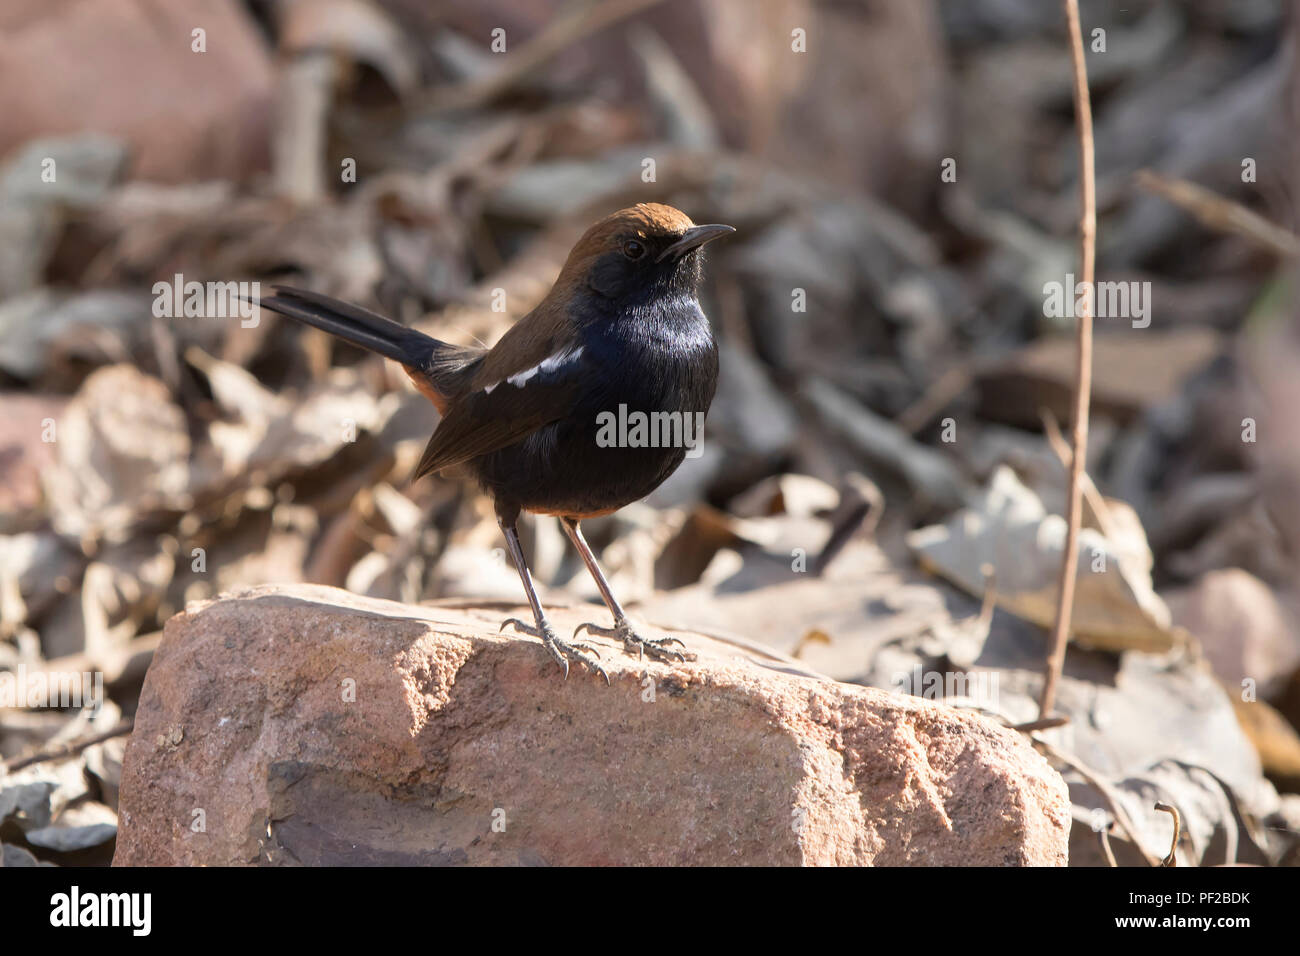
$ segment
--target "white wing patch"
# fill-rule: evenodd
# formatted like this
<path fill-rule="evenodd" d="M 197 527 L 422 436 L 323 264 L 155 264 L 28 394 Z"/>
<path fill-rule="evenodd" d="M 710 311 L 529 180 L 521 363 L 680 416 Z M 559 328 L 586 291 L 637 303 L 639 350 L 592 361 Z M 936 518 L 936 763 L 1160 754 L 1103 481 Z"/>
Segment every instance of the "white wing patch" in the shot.
<path fill-rule="evenodd" d="M 537 365 L 508 377 L 505 381 L 513 386 L 521 388 L 532 378 L 538 374 L 550 372 L 568 363 L 573 362 L 580 358 L 583 351 L 583 345 L 564 350 L 546 358 Z M 484 392 L 488 394 L 502 382 L 497 382 L 484 388 Z"/>

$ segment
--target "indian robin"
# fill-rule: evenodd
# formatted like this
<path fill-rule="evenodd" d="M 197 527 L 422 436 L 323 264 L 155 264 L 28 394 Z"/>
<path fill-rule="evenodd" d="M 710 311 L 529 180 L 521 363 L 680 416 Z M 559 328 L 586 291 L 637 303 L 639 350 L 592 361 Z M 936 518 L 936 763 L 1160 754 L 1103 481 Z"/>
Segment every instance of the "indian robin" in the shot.
<path fill-rule="evenodd" d="M 590 646 L 561 640 L 548 623 L 517 538 L 516 523 L 521 511 L 555 516 L 582 557 L 614 619 L 613 629 L 586 624 L 576 629 L 621 638 L 627 650 L 662 660 L 681 660 L 680 640 L 643 638 L 632 627 L 580 531 L 582 519 L 608 514 L 649 494 L 679 467 L 688 450 L 684 442 L 601 441 L 599 422 L 668 413 L 701 420 L 713 401 L 718 373 L 718 349 L 698 299 L 703 244 L 735 230 L 727 225 L 696 225 L 680 210 L 662 204 L 637 204 L 598 221 L 576 243 L 548 295 L 489 349 L 448 344 L 364 309 L 311 292 L 283 287 L 259 304 L 401 363 L 418 389 L 433 402 L 442 416 L 413 477 L 448 471 L 468 472 L 494 500 L 496 514 L 532 609 L 535 627 L 513 618 L 505 622 L 539 638 L 567 676 L 572 658 L 609 680 Z"/>

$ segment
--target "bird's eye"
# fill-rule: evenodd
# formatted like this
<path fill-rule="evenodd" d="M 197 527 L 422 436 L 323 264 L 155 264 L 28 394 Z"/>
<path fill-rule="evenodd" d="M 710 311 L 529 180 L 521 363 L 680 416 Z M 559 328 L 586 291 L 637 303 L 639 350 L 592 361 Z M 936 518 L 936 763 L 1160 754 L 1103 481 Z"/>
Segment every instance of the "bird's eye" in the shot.
<path fill-rule="evenodd" d="M 628 259 L 633 260 L 639 259 L 645 254 L 646 250 L 644 244 L 637 240 L 633 239 L 629 239 L 624 242 L 622 248 L 623 253 Z"/>

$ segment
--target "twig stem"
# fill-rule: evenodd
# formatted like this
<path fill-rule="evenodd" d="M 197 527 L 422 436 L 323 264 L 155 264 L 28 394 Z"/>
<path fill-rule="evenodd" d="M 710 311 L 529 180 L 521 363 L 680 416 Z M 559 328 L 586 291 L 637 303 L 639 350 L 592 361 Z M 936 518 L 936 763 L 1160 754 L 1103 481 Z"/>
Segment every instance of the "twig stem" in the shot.
<path fill-rule="evenodd" d="M 38 763 L 66 758 L 75 755 L 96 744 L 131 733 L 134 725 L 134 718 L 126 718 L 109 730 L 98 733 L 25 756 L 17 757 L 0 763 L 0 767 L 8 774 Z"/>
<path fill-rule="evenodd" d="M 1082 507 L 1082 477 L 1085 470 L 1091 383 L 1092 349 L 1092 290 L 1094 285 L 1096 216 L 1094 154 L 1092 120 L 1083 41 L 1077 0 L 1063 0 L 1070 38 L 1074 73 L 1074 100 L 1079 139 L 1081 211 L 1080 231 L 1083 284 L 1087 290 L 1077 317 L 1077 349 L 1066 538 L 1060 572 L 1057 610 L 1040 705 L 1040 719 L 1051 715 L 1069 638 L 1077 569 L 1077 553 Z"/>
<path fill-rule="evenodd" d="M 1181 818 L 1178 810 L 1174 807 L 1158 801 L 1154 806 L 1155 810 L 1166 812 L 1172 816 L 1173 824 L 1173 832 L 1170 851 L 1161 863 L 1162 867 L 1177 867 L 1176 854 L 1177 848 L 1181 834 Z"/>

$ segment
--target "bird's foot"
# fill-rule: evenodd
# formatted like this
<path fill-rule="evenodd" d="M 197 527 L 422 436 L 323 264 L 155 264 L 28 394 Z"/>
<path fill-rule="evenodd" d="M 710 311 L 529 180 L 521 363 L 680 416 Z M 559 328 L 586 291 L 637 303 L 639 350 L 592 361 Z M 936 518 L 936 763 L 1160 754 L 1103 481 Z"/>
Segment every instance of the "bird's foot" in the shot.
<path fill-rule="evenodd" d="M 646 656 L 658 661 L 668 663 L 686 661 L 688 657 L 684 650 L 686 646 L 682 641 L 676 638 L 667 638 L 657 639 L 645 638 L 636 633 L 627 618 L 619 618 L 613 627 L 605 627 L 590 623 L 581 624 L 574 630 L 574 636 L 584 629 L 590 634 L 622 640 L 626 653 L 635 654 L 640 660 Z M 684 649 L 680 651 L 672 648 L 674 644 Z"/>
<path fill-rule="evenodd" d="M 562 667 L 566 681 L 569 674 L 570 660 L 578 661 L 591 671 L 601 676 L 609 686 L 610 681 L 607 673 L 596 659 L 600 654 L 590 645 L 579 643 L 570 643 L 560 640 L 547 621 L 539 621 L 536 626 L 528 624 L 517 618 L 509 618 L 502 623 L 500 630 L 504 631 L 507 626 L 514 626 L 517 630 L 540 639 L 553 659 Z"/>

